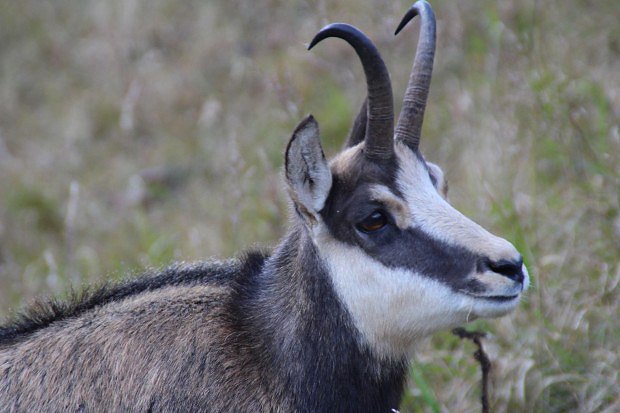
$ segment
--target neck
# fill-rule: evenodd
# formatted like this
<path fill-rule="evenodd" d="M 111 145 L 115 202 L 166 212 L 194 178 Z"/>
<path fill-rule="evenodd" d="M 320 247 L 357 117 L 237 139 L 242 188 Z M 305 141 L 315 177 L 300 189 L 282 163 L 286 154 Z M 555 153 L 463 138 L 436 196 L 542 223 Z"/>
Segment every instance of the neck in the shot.
<path fill-rule="evenodd" d="M 266 263 L 254 289 L 249 289 L 246 314 L 251 314 L 253 319 L 251 328 L 258 332 L 252 335 L 260 338 L 264 360 L 276 377 L 285 378 L 283 392 L 292 395 L 299 410 L 328 411 L 388 411 L 398 407 L 405 379 L 406 361 L 381 360 L 359 341 L 359 333 L 352 323 L 351 318 L 336 294 L 327 270 L 319 258 L 316 248 L 305 229 L 301 225 L 291 231 Z"/>

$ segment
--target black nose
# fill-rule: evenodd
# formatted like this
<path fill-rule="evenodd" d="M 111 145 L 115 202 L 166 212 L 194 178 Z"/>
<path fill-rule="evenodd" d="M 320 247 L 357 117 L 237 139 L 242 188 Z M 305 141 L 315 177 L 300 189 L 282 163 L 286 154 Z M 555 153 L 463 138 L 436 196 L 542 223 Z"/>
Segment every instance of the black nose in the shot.
<path fill-rule="evenodd" d="M 523 283 L 524 277 L 522 269 L 523 263 L 523 259 L 521 255 L 517 259 L 513 260 L 502 259 L 497 261 L 493 261 L 487 258 L 480 261 L 478 267 L 478 271 L 487 271 L 489 270 L 507 277 L 519 283 Z"/>

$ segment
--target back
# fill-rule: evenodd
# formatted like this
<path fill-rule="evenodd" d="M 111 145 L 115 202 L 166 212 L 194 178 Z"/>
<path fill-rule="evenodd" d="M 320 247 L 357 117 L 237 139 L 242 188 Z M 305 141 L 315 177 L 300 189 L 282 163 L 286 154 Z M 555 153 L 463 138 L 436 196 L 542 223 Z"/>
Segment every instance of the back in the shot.
<path fill-rule="evenodd" d="M 48 322 L 46 326 L 9 337 L 7 328 L 3 329 L 4 340 L 0 345 L 0 405 L 3 411 L 140 411 L 154 410 L 211 411 L 229 410 L 232 399 L 249 411 L 259 396 L 258 374 L 253 374 L 242 331 L 236 329 L 239 324 L 235 317 L 239 312 L 234 303 L 235 290 L 232 286 L 250 259 L 243 261 L 197 265 L 171 268 L 161 273 L 128 282 L 106 290 L 109 299 L 80 310 L 80 301 L 65 305 L 75 310 Z M 253 393 L 228 381 L 242 372 L 246 382 L 254 389 Z M 134 293 L 119 294 L 130 286 L 134 287 Z M 223 398 L 222 389 L 226 389 L 228 401 Z"/>

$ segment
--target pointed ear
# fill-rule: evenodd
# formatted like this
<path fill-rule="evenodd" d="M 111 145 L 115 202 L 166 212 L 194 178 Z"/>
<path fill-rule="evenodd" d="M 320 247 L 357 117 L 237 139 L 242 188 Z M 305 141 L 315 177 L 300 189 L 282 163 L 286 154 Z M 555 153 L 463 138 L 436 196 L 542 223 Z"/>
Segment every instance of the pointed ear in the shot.
<path fill-rule="evenodd" d="M 318 221 L 319 213 L 323 208 L 332 185 L 332 176 L 320 143 L 318 125 L 314 118 L 310 115 L 300 123 L 294 132 L 287 146 L 285 160 L 285 171 L 289 192 L 298 212 L 312 223 Z"/>
<path fill-rule="evenodd" d="M 356 145 L 361 142 L 365 139 L 367 122 L 367 97 L 363 103 L 357 116 L 352 126 L 348 137 L 344 145 L 344 148 L 348 148 Z"/>

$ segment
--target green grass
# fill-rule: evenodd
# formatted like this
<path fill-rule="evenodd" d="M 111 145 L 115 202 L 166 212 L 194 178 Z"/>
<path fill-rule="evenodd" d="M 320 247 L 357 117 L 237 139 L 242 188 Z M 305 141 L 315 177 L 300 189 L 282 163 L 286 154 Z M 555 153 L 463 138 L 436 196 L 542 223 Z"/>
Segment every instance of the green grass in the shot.
<path fill-rule="evenodd" d="M 311 3 L 299 1 L 134 1 L 87 2 L 68 0 L 46 3 L 28 0 L 0 4 L 0 315 L 5 315 L 39 294 L 61 294 L 70 284 L 91 283 L 173 261 L 227 256 L 255 244 L 273 245 L 286 230 L 288 207 L 281 180 L 282 153 L 293 128 L 306 113 L 313 113 L 320 123 L 328 155 L 337 152 L 364 96 L 363 72 L 351 49 L 336 41 L 307 53 L 305 46 L 317 30 L 330 21 L 345 21 L 357 25 L 376 41 L 390 69 L 398 108 L 411 66 L 417 29 L 411 27 L 394 39 L 392 32 L 409 3 L 365 0 Z M 493 334 L 485 343 L 492 360 L 491 404 L 495 411 L 578 412 L 610 412 L 620 410 L 619 384 L 620 176 L 620 6 L 615 1 L 504 1 L 452 2 L 432 1 L 438 20 L 439 44 L 422 145 L 426 158 L 442 166 L 451 185 L 450 199 L 458 209 L 495 233 L 511 240 L 523 253 L 534 283 L 523 305 L 511 317 L 475 324 Z M 472 357 L 474 347 L 442 332 L 419 345 L 402 411 L 479 412 L 479 371 Z"/>

